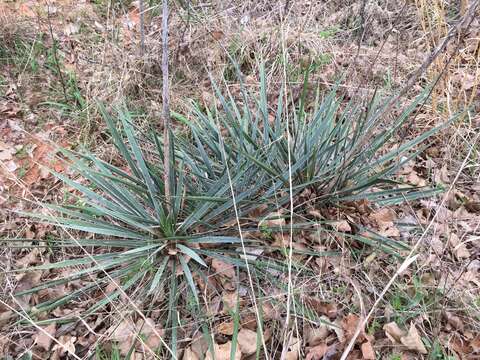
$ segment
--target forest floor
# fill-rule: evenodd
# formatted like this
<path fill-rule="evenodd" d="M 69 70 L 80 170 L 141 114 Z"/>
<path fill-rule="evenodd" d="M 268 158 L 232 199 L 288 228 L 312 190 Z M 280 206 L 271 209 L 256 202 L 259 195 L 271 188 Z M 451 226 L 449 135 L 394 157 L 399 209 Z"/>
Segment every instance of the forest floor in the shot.
<path fill-rule="evenodd" d="M 139 1 L 67 0 L 0 1 L 0 237 L 4 238 L 26 238 L 46 241 L 58 231 L 18 213 L 38 210 L 38 202 L 60 202 L 68 197 L 71 190 L 51 175 L 45 166 L 70 175 L 69 169 L 58 159 L 56 145 L 77 150 L 86 148 L 112 162 L 117 157 L 96 106 L 98 100 L 111 104 L 126 103 L 140 126 L 161 126 L 161 1 L 145 0 L 144 43 L 142 48 Z M 418 256 L 381 297 L 348 359 L 480 359 L 480 58 L 480 11 L 477 15 L 467 32 L 454 39 L 402 101 L 406 105 L 426 85 L 441 75 L 429 101 L 416 114 L 413 124 L 401 130 L 400 138 L 411 138 L 449 119 L 458 112 L 467 109 L 461 119 L 435 136 L 419 157 L 402 168 L 399 176 L 412 185 L 442 186 L 445 190 L 438 196 L 364 214 L 381 234 L 419 245 Z M 301 92 L 305 67 L 311 66 L 309 97 L 332 88 L 341 73 L 346 75 L 340 86 L 345 99 L 368 99 L 375 91 L 387 97 L 401 87 L 473 1 L 418 0 L 414 1 L 285 1 L 260 0 L 256 1 L 171 1 L 170 34 L 171 111 L 189 115 L 191 100 L 207 105 L 213 103 L 210 77 L 224 79 L 233 93 L 239 89 L 230 56 L 239 63 L 247 86 L 254 88 L 259 83 L 258 70 L 261 61 L 267 65 L 267 78 L 272 97 L 277 94 L 284 79 L 293 98 Z M 0 357 L 7 359 L 67 359 L 68 349 L 80 358 L 123 359 L 134 341 L 128 331 L 110 331 L 116 325 L 125 326 L 112 309 L 84 320 L 73 328 L 67 324 L 21 327 L 11 321 L 12 313 L 70 289 L 46 289 L 37 294 L 14 301 L 13 294 L 38 284 L 50 274 L 40 271 L 16 274 L 12 270 L 50 261 L 53 255 L 47 248 L 14 248 L 0 246 Z M 297 283 L 310 306 L 336 327 L 303 325 L 291 339 L 285 359 L 337 359 L 399 266 L 390 256 L 374 249 L 353 253 L 344 246 L 340 256 L 317 258 L 318 276 Z M 224 286 L 212 303 L 212 319 L 218 359 L 230 358 L 232 327 L 225 304 L 232 301 L 232 278 L 219 274 L 217 283 Z M 200 359 L 206 351 L 185 330 L 183 359 Z M 132 360 L 152 357 L 139 343 L 131 356 Z M 235 359 L 253 358 L 244 342 Z M 159 344 L 153 333 L 146 333 L 146 343 Z M 280 330 L 272 326 L 265 336 L 274 337 Z M 58 309 L 52 314 L 59 318 L 71 309 Z M 241 326 L 248 330 L 249 309 Z M 89 304 L 77 303 L 79 312 Z M 127 304 L 119 308 L 128 314 Z M 277 315 L 271 310 L 272 324 Z"/>

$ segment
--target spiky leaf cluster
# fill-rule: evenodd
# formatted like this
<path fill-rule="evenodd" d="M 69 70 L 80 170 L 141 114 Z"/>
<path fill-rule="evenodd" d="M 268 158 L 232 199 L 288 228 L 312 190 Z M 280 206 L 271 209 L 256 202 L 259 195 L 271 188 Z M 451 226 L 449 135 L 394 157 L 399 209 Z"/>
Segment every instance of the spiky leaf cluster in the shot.
<path fill-rule="evenodd" d="M 32 214 L 41 220 L 60 226 L 64 231 L 65 237 L 53 240 L 53 247 L 75 247 L 77 256 L 70 259 L 38 266 L 32 269 L 72 269 L 65 277 L 48 281 L 17 295 L 23 295 L 81 279 L 86 280 L 81 287 L 64 296 L 38 304 L 36 311 L 48 311 L 81 298 L 115 281 L 119 286 L 116 290 L 92 304 L 86 315 L 92 314 L 115 301 L 123 294 L 130 294 L 147 302 L 164 301 L 168 303 L 165 327 L 176 329 L 176 309 L 183 293 L 192 300 L 198 310 L 202 302 L 198 286 L 199 282 L 207 283 L 210 261 L 215 258 L 240 268 L 250 267 L 254 277 L 271 276 L 269 269 L 284 270 L 285 264 L 280 256 L 273 256 L 267 239 L 253 239 L 248 233 L 258 230 L 258 221 L 250 215 L 260 208 L 267 214 L 289 205 L 290 201 L 308 188 L 316 190 L 316 206 L 335 206 L 344 202 L 364 199 L 384 205 L 430 195 L 438 191 L 400 185 L 392 176 L 403 164 L 418 155 L 423 148 L 417 146 L 440 128 L 435 128 L 386 152 L 385 147 L 399 131 L 419 104 L 425 100 L 427 92 L 422 93 L 387 127 L 383 127 L 386 109 L 383 102 L 374 99 L 365 106 L 345 101 L 338 95 L 337 86 L 316 103 L 312 110 L 306 110 L 306 90 L 295 104 L 286 104 L 283 88 L 274 103 L 269 103 L 265 72 L 262 67 L 258 94 L 250 93 L 242 84 L 240 100 L 213 83 L 218 107 L 203 109 L 195 104 L 189 116 L 174 114 L 175 118 L 185 124 L 189 132 L 171 131 L 170 168 L 171 203 L 167 205 L 165 193 L 163 137 L 154 130 L 139 130 L 127 109 L 120 109 L 114 116 L 100 105 L 112 139 L 125 166 L 116 166 L 91 153 L 78 154 L 64 150 L 64 156 L 78 175 L 76 180 L 59 173 L 54 174 L 75 192 L 76 202 L 59 206 L 44 203 L 48 215 Z M 346 236 L 394 253 L 406 248 L 404 244 L 373 234 L 370 239 L 352 234 Z M 311 225 L 294 223 L 290 228 L 303 230 Z M 334 232 L 325 219 L 325 230 Z M 273 227 L 270 231 L 289 231 Z M 301 205 L 295 211 L 302 212 Z M 253 249 L 254 256 L 247 255 Z"/>

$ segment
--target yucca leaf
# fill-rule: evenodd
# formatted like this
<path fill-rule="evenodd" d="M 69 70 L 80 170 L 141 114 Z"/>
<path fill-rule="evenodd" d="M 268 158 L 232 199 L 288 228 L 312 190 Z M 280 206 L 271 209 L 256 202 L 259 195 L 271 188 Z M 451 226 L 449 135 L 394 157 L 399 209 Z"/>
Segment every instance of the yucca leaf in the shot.
<path fill-rule="evenodd" d="M 141 178 L 140 172 L 137 166 L 133 160 L 122 138 L 117 130 L 116 125 L 102 103 L 98 103 L 98 107 L 103 117 L 107 123 L 110 133 L 111 134 L 115 144 L 124 158 L 127 162 L 129 164 L 130 168 L 136 176 L 137 178 Z"/>
<path fill-rule="evenodd" d="M 177 244 L 177 248 L 183 253 L 191 258 L 197 262 L 201 265 L 207 267 L 207 265 L 195 251 L 195 250 L 192 249 L 186 246 L 181 244 Z"/>
<path fill-rule="evenodd" d="M 121 295 L 129 290 L 133 286 L 137 284 L 138 286 L 138 281 L 146 274 L 142 271 L 136 271 L 132 270 L 132 272 L 126 274 L 126 276 L 130 275 L 132 277 L 126 281 L 124 285 L 118 284 L 120 289 L 117 289 L 110 294 L 106 295 L 104 298 L 97 302 L 91 307 L 89 309 L 85 315 L 87 316 L 93 314 L 99 309 L 105 306 L 115 300 Z"/>
<path fill-rule="evenodd" d="M 148 292 L 147 295 L 151 295 L 155 291 L 156 291 L 160 283 L 169 260 L 169 256 L 166 256 L 163 260 L 158 269 L 155 273 L 155 275 L 152 281 Z"/>
<path fill-rule="evenodd" d="M 122 122 L 131 148 L 135 158 L 137 162 L 142 176 L 149 191 L 150 199 L 153 204 L 158 219 L 164 218 L 165 216 L 162 205 L 159 202 L 156 196 L 158 190 L 155 188 L 155 184 L 148 169 L 147 165 L 139 146 L 136 138 L 133 133 L 133 129 L 125 116 L 127 113 L 120 113 Z"/>
<path fill-rule="evenodd" d="M 177 290 L 177 277 L 175 276 L 176 272 L 176 263 L 175 260 L 172 264 L 172 273 L 169 290 L 168 311 L 168 316 L 165 328 L 168 328 L 168 324 L 171 324 L 171 331 L 170 344 L 172 359 L 176 360 L 177 348 L 178 319 L 177 314 L 178 295 Z"/>
<path fill-rule="evenodd" d="M 191 290 L 193 294 L 197 304 L 199 304 L 199 297 L 198 299 L 197 289 L 194 282 L 193 277 L 187 262 L 184 256 L 180 254 L 179 259 L 183 272 L 184 275 Z"/>
<path fill-rule="evenodd" d="M 241 239 L 239 237 L 223 236 L 204 236 L 204 237 L 188 239 L 187 242 L 190 243 L 203 243 L 220 244 L 224 244 L 241 243 Z"/>

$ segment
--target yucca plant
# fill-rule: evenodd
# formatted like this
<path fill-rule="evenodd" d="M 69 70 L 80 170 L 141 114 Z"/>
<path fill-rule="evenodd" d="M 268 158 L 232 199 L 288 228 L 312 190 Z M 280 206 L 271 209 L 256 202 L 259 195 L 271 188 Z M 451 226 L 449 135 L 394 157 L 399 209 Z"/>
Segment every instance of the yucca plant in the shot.
<path fill-rule="evenodd" d="M 61 174 L 54 174 L 75 191 L 76 203 L 61 206 L 46 204 L 49 215 L 30 214 L 44 221 L 83 233 L 51 241 L 55 245 L 81 248 L 78 257 L 32 268 L 40 270 L 80 267 L 64 278 L 51 280 L 17 295 L 22 295 L 81 279 L 91 279 L 87 284 L 67 295 L 36 305 L 36 312 L 46 312 L 107 286 L 113 278 L 121 287 L 94 303 L 83 316 L 87 316 L 117 300 L 123 294 L 133 294 L 144 302 L 167 304 L 164 327 L 169 328 L 172 350 L 176 349 L 177 307 L 181 303 L 199 315 L 203 300 L 198 291 L 199 281 L 208 285 L 209 261 L 216 258 L 240 269 L 248 266 L 250 279 L 272 278 L 272 269 L 283 271 L 287 267 L 280 253 L 272 253 L 267 237 L 258 236 L 258 216 L 265 217 L 285 206 L 308 188 L 315 193 L 314 207 L 337 206 L 343 202 L 365 199 L 382 205 L 393 204 L 434 194 L 438 189 L 420 189 L 399 183 L 392 176 L 405 162 L 419 154 L 424 149 L 416 147 L 442 127 L 437 127 L 388 151 L 384 148 L 428 94 L 424 92 L 387 127 L 381 127 L 386 108 L 376 97 L 364 111 L 361 104 L 348 103 L 345 107 L 336 86 L 310 111 L 305 107 L 308 72 L 305 77 L 305 90 L 297 103 L 286 107 L 282 88 L 275 104 L 268 104 L 266 77 L 261 67 L 259 94 L 249 92 L 242 83 L 240 101 L 213 82 L 219 106 L 205 109 L 194 104 L 190 117 L 174 114 L 175 118 L 187 125 L 188 133 L 172 132 L 170 154 L 170 204 L 165 197 L 163 138 L 155 131 L 137 129 L 127 110 L 118 111 L 118 120 L 100 106 L 114 143 L 127 167 L 114 166 L 89 153 L 80 154 L 64 151 L 65 156 L 81 180 L 73 180 Z M 337 236 L 342 235 L 330 226 L 328 219 L 305 220 L 301 202 L 296 202 L 295 211 L 303 221 L 288 216 L 289 229 L 298 230 L 318 229 L 318 225 Z M 371 232 L 370 238 L 353 233 L 343 235 L 397 255 L 406 245 Z M 288 229 L 270 226 L 269 231 L 283 231 Z M 268 248 L 260 257 L 257 249 Z M 300 264 L 294 264 L 294 268 L 306 271 Z M 310 255 L 322 255 L 310 250 Z"/>
<path fill-rule="evenodd" d="M 288 189 L 290 173 L 295 195 L 310 187 L 318 194 L 316 201 L 320 204 L 334 204 L 343 201 L 367 199 L 386 206 L 434 194 L 437 190 L 409 186 L 393 179 L 393 175 L 404 165 L 424 151 L 427 145 L 421 143 L 448 124 L 443 124 L 427 131 L 415 138 L 400 144 L 391 142 L 410 118 L 419 105 L 426 100 L 430 89 L 425 89 L 395 120 L 385 122 L 388 101 L 382 101 L 376 94 L 367 105 L 350 101 L 346 105 L 338 92 L 339 83 L 316 104 L 314 109 L 307 112 L 305 107 L 309 70 L 305 72 L 304 90 L 298 101 L 287 109 L 284 103 L 283 87 L 280 91 L 275 104 L 269 104 L 265 70 L 261 65 L 259 94 L 252 95 L 241 82 L 241 107 L 238 100 L 233 98 L 226 87 L 226 95 L 213 83 L 219 108 L 213 116 L 210 111 L 204 111 L 198 106 L 194 107 L 193 122 L 177 114 L 177 118 L 189 125 L 194 141 L 202 153 L 208 151 L 216 160 L 220 153 L 215 148 L 222 130 L 229 134 L 225 147 L 230 154 L 249 160 L 263 170 L 263 175 L 268 174 L 271 185 L 263 196 L 268 197 Z M 385 145 L 391 145 L 391 150 L 385 149 Z M 287 112 L 291 121 L 286 121 Z"/>
<path fill-rule="evenodd" d="M 366 200 L 379 206 L 392 205 L 433 195 L 443 190 L 438 188 L 418 187 L 403 183 L 394 176 L 401 167 L 424 151 L 427 146 L 424 141 L 448 124 L 443 124 L 401 144 L 395 136 L 408 123 L 416 109 L 428 98 L 429 88 L 423 91 L 394 120 L 384 121 L 390 110 L 389 99 L 383 100 L 376 95 L 367 103 L 345 102 L 338 92 L 340 82 L 319 101 L 315 102 L 313 110 L 306 110 L 309 69 L 305 70 L 304 87 L 299 101 L 287 107 L 284 100 L 284 88 L 280 90 L 275 104 L 268 103 L 268 92 L 264 67 L 260 66 L 260 84 L 258 93 L 248 91 L 240 81 L 240 99 L 234 98 L 226 86 L 224 91 L 212 80 L 218 106 L 212 109 L 203 109 L 194 103 L 191 119 L 175 114 L 177 119 L 188 125 L 191 135 L 187 142 L 196 144 L 204 166 L 199 172 L 215 176 L 209 163 L 223 164 L 222 155 L 218 147 L 220 139 L 226 137 L 224 146 L 232 164 L 244 161 L 253 165 L 255 183 L 264 185 L 263 197 L 268 204 L 275 204 L 276 208 L 286 207 L 292 196 L 295 200 L 295 213 L 301 215 L 306 210 L 301 195 L 308 188 L 315 198 L 309 203 L 317 208 L 336 207 L 348 202 Z M 357 224 L 357 232 L 343 235 L 396 255 L 409 248 L 405 244 L 389 239 Z M 325 231 L 332 231 L 327 218 L 315 222 L 325 225 Z M 368 237 L 358 235 L 368 233 Z M 312 225 L 304 224 L 308 229 Z"/>
<path fill-rule="evenodd" d="M 59 173 L 52 172 L 74 191 L 75 202 L 62 206 L 42 204 L 50 214 L 31 213 L 27 214 L 63 228 L 68 236 L 68 229 L 76 230 L 75 236 L 49 240 L 52 248 L 75 247 L 79 249 L 75 258 L 29 268 L 21 271 L 64 269 L 71 269 L 70 274 L 62 278 L 46 281 L 35 287 L 16 294 L 21 296 L 81 279 L 89 280 L 88 284 L 64 296 L 38 304 L 31 315 L 48 312 L 57 307 L 69 304 L 89 294 L 106 288 L 113 281 L 119 284 L 119 288 L 92 304 L 82 316 L 88 316 L 115 301 L 123 294 L 133 294 L 144 303 L 168 303 L 164 326 L 172 329 L 170 336 L 173 351 L 176 345 L 177 306 L 188 304 L 196 314 L 196 320 L 200 320 L 200 306 L 203 300 L 199 294 L 198 283 L 209 284 L 209 261 L 214 258 L 239 268 L 251 267 L 251 275 L 256 278 L 268 275 L 267 269 L 283 270 L 284 265 L 267 254 L 261 255 L 256 251 L 264 246 L 250 236 L 240 237 L 237 213 L 247 213 L 266 203 L 262 195 L 266 187 L 257 181 L 261 177 L 255 163 L 237 158 L 233 162 L 220 141 L 216 144 L 222 153 L 216 162 L 208 160 L 203 153 L 178 136 L 172 133 L 171 183 L 172 204 L 166 205 L 162 145 L 162 139 L 153 129 L 145 134 L 136 130 L 127 110 L 118 111 L 118 121 L 100 106 L 113 140 L 127 167 L 123 168 L 112 165 L 89 153 L 77 154 L 63 149 L 63 155 L 81 178 L 74 180 Z M 67 322 L 75 319 L 66 317 L 55 322 Z"/>

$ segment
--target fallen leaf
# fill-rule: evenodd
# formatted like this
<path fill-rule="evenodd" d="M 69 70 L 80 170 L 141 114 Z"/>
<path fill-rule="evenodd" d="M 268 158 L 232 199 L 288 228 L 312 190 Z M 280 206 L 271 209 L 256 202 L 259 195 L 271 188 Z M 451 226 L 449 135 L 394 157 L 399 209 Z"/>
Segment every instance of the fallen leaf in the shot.
<path fill-rule="evenodd" d="M 189 347 L 185 349 L 183 357 L 183 360 L 200 360 L 200 358 L 194 353 L 190 347 Z"/>
<path fill-rule="evenodd" d="M 29 289 L 39 284 L 39 282 L 42 276 L 42 271 L 29 271 L 22 274 L 17 284 L 16 291 L 19 292 Z M 29 307 L 29 303 L 32 296 L 32 294 L 27 294 L 17 298 L 22 302 L 24 307 Z"/>
<path fill-rule="evenodd" d="M 162 343 L 162 339 L 160 338 L 164 336 L 164 330 L 157 327 L 154 321 L 150 318 L 146 318 L 145 324 L 142 318 L 138 320 L 137 324 L 137 328 L 141 329 L 141 334 L 145 339 L 144 341 L 146 346 L 154 351 L 159 348 Z"/>
<path fill-rule="evenodd" d="M 383 328 L 387 337 L 390 339 L 393 344 L 400 344 L 401 342 L 401 338 L 406 335 L 406 332 L 400 329 L 400 328 L 395 322 L 391 322 L 389 323 L 384 325 Z"/>
<path fill-rule="evenodd" d="M 458 353 L 459 354 L 466 354 L 470 353 L 472 349 L 469 343 L 460 338 L 460 337 L 453 334 L 453 336 L 449 336 L 449 339 L 442 339 L 443 344 L 450 349 Z"/>
<path fill-rule="evenodd" d="M 0 357 L 1 355 L 3 359 L 8 359 L 7 357 L 10 345 L 10 338 L 7 336 L 1 336 L 0 339 Z"/>
<path fill-rule="evenodd" d="M 236 308 L 236 306 L 238 298 L 237 293 L 233 291 L 224 291 L 222 295 L 223 309 L 224 307 L 225 312 L 227 312 Z"/>
<path fill-rule="evenodd" d="M 51 175 L 47 168 L 51 168 L 59 165 L 55 159 L 56 150 L 51 146 L 45 142 L 41 139 L 42 135 L 39 135 L 32 140 L 36 143 L 36 145 L 33 151 L 32 156 L 29 160 L 30 167 L 23 177 L 22 180 L 29 185 L 31 185 L 37 182 L 41 179 L 44 179 Z"/>
<path fill-rule="evenodd" d="M 6 162 L 5 166 L 9 172 L 13 173 L 14 172 L 18 169 L 18 167 L 14 160 L 11 160 Z"/>
<path fill-rule="evenodd" d="M 256 352 L 257 348 L 257 333 L 254 331 L 247 329 L 243 329 L 243 328 L 239 331 L 238 336 L 238 343 L 242 354 L 247 356 L 252 354 Z"/>
<path fill-rule="evenodd" d="M 376 221 L 377 225 L 381 226 L 386 223 L 389 224 L 393 222 L 395 220 L 396 216 L 395 212 L 391 209 L 387 208 L 383 208 L 378 211 L 371 214 L 370 217 Z"/>
<path fill-rule="evenodd" d="M 209 343 L 207 339 L 203 335 L 199 334 L 192 342 L 190 346 L 191 350 L 199 359 L 203 359 L 209 347 Z"/>
<path fill-rule="evenodd" d="M 327 302 L 323 301 L 311 296 L 304 296 L 303 299 L 304 303 L 310 308 L 314 310 L 317 314 L 322 315 L 326 315 L 328 318 L 333 319 L 337 316 L 338 309 L 336 304 L 331 302 Z"/>
<path fill-rule="evenodd" d="M 10 321 L 14 316 L 13 311 L 9 310 L 3 310 L 1 311 L 0 312 L 0 328 L 5 325 L 9 323 Z"/>
<path fill-rule="evenodd" d="M 233 265 L 214 258 L 212 261 L 212 266 L 215 271 L 219 274 L 223 275 L 229 278 L 234 278 L 235 276 L 235 270 Z"/>
<path fill-rule="evenodd" d="M 363 359 L 368 360 L 374 360 L 376 359 L 375 352 L 372 345 L 370 341 L 367 341 L 361 345 L 361 350 L 363 358 Z"/>
<path fill-rule="evenodd" d="M 477 271 L 465 271 L 461 277 L 461 280 L 467 282 L 471 282 L 475 284 L 476 286 L 480 288 L 480 280 Z"/>
<path fill-rule="evenodd" d="M 16 261 L 17 266 L 22 267 L 20 268 L 25 268 L 29 266 L 37 263 L 41 260 L 39 259 L 40 255 L 40 250 L 37 248 L 33 248 L 27 255 L 17 260 Z"/>
<path fill-rule="evenodd" d="M 131 335 L 135 333 L 135 326 L 133 322 L 125 317 L 119 324 L 114 325 L 108 329 L 112 332 L 111 335 L 111 340 L 118 342 L 118 348 L 120 353 L 124 355 L 128 353 L 133 344 L 134 339 Z"/>
<path fill-rule="evenodd" d="M 395 226 L 393 221 L 396 219 L 396 213 L 391 209 L 387 208 L 383 208 L 378 211 L 369 215 L 376 223 L 378 227 L 378 232 L 382 235 L 386 237 L 396 237 L 400 236 L 400 230 Z"/>
<path fill-rule="evenodd" d="M 259 216 L 260 218 L 268 208 L 269 207 L 265 204 L 262 204 L 252 210 L 248 213 L 248 217 L 252 219 L 253 220 L 258 220 Z"/>
<path fill-rule="evenodd" d="M 77 338 L 69 335 L 63 335 L 59 337 L 58 342 L 61 344 L 55 344 L 52 349 L 52 351 L 57 351 L 59 355 L 63 355 L 68 353 L 71 354 L 75 354 L 75 342 Z"/>
<path fill-rule="evenodd" d="M 329 224 L 337 231 L 342 232 L 349 232 L 351 231 L 351 227 L 347 220 L 339 220 Z"/>
<path fill-rule="evenodd" d="M 327 337 L 329 333 L 329 329 L 326 324 L 320 323 L 320 326 L 315 328 L 308 325 L 304 328 L 304 333 L 303 333 L 307 345 L 313 347 L 311 346 L 316 346 L 323 342 Z M 321 322 L 323 317 L 323 321 L 328 321 L 329 319 L 322 315 Z"/>
<path fill-rule="evenodd" d="M 307 211 L 308 215 L 310 215 L 318 219 L 323 219 L 323 216 L 319 210 L 315 209 L 310 209 Z"/>
<path fill-rule="evenodd" d="M 406 178 L 406 180 L 409 184 L 421 187 L 426 186 L 426 180 L 422 178 L 414 171 L 412 171 Z"/>
<path fill-rule="evenodd" d="M 345 341 L 345 333 L 342 327 L 342 320 L 340 319 L 336 319 L 334 323 L 335 326 L 332 326 L 333 331 L 334 331 L 337 336 L 337 338 L 340 343 L 344 343 Z"/>
<path fill-rule="evenodd" d="M 31 18 L 35 18 L 36 17 L 36 13 L 32 10 L 29 4 L 24 3 L 19 6 L 18 10 L 21 15 L 24 16 Z"/>
<path fill-rule="evenodd" d="M 429 240 L 428 240 L 430 248 L 437 254 L 439 255 L 443 254 L 443 253 L 445 246 L 444 241 L 441 240 L 439 235 L 437 234 L 433 234 Z"/>
<path fill-rule="evenodd" d="M 220 30 L 215 30 L 211 32 L 212 37 L 216 40 L 220 40 L 224 37 L 224 33 Z"/>
<path fill-rule="evenodd" d="M 217 331 L 222 334 L 230 336 L 233 335 L 234 329 L 234 325 L 233 321 L 228 321 L 230 322 L 224 322 L 220 324 L 217 328 Z"/>
<path fill-rule="evenodd" d="M 210 350 L 208 351 L 206 355 L 205 360 L 240 360 L 242 355 L 237 343 L 237 346 L 234 353 L 234 357 L 232 359 L 231 356 L 232 345 L 231 341 L 221 345 L 214 343 L 213 346 L 213 356 Z"/>
<path fill-rule="evenodd" d="M 470 342 L 470 346 L 472 347 L 474 355 L 475 354 L 480 354 L 480 336 L 477 336 L 477 337 L 471 340 Z"/>
<path fill-rule="evenodd" d="M 466 259 L 470 258 L 471 255 L 465 243 L 460 243 L 460 244 L 456 246 L 453 250 L 455 255 L 457 259 L 461 260 L 462 259 Z"/>
<path fill-rule="evenodd" d="M 294 337 L 293 336 L 290 340 L 287 353 L 286 352 L 285 360 L 297 360 L 299 356 L 301 346 L 301 342 L 298 338 Z"/>
<path fill-rule="evenodd" d="M 138 9 L 134 8 L 126 15 L 123 21 L 124 26 L 129 30 L 131 30 L 135 28 L 140 22 L 140 13 Z"/>
<path fill-rule="evenodd" d="M 38 332 L 36 336 L 35 337 L 35 344 L 47 351 L 49 351 L 51 345 L 56 331 L 56 325 L 57 324 L 53 323 L 49 325 L 38 330 Z"/>
<path fill-rule="evenodd" d="M 275 248 L 275 247 L 280 248 L 285 248 L 288 246 L 289 242 L 289 236 L 280 232 L 276 232 L 272 234 L 274 241 L 271 246 Z"/>
<path fill-rule="evenodd" d="M 64 28 L 63 32 L 64 30 L 65 35 L 72 35 L 78 33 L 80 29 L 80 24 L 68 23 Z"/>
<path fill-rule="evenodd" d="M 443 165 L 440 170 L 436 169 L 436 171 L 434 173 L 434 181 L 438 184 L 449 184 L 450 182 L 450 178 L 448 169 L 446 165 Z"/>
<path fill-rule="evenodd" d="M 281 311 L 279 311 L 279 306 L 277 305 L 272 305 L 271 302 L 267 301 L 263 301 L 262 304 L 262 310 L 263 316 L 265 320 L 270 320 L 274 319 L 279 320 L 281 319 Z"/>
<path fill-rule="evenodd" d="M 241 327 L 243 328 L 247 328 L 253 331 L 256 331 L 257 327 L 257 318 L 256 314 L 252 311 L 242 313 L 241 318 Z"/>
<path fill-rule="evenodd" d="M 128 339 L 127 338 L 131 336 L 132 332 L 135 332 L 135 327 L 134 323 L 130 320 L 126 318 L 124 318 L 119 324 L 113 325 L 110 329 L 112 332 L 111 336 L 111 340 L 117 341 L 119 342 L 123 342 Z"/>
<path fill-rule="evenodd" d="M 273 331 L 271 327 L 267 327 L 264 331 L 263 335 L 263 339 L 266 344 L 271 338 L 273 334 Z"/>
<path fill-rule="evenodd" d="M 449 324 L 457 330 L 463 332 L 464 328 L 464 326 L 463 322 L 460 317 L 457 316 L 451 313 L 452 312 L 445 311 L 443 314 Z"/>
<path fill-rule="evenodd" d="M 15 149 L 5 148 L 2 150 L 0 150 L 0 160 L 3 161 L 11 160 L 14 153 L 15 153 Z"/>
<path fill-rule="evenodd" d="M 146 346 L 154 350 L 160 346 L 161 340 L 160 336 L 163 336 L 164 331 L 156 327 L 154 321 L 148 317 L 145 323 L 143 319 L 139 319 L 136 324 L 127 318 L 126 318 L 117 325 L 112 326 L 109 330 L 111 332 L 110 339 L 117 342 L 121 354 L 127 354 L 135 342 L 136 339 L 143 339 L 143 344 L 139 341 L 140 346 Z"/>
<path fill-rule="evenodd" d="M 414 323 L 412 322 L 409 329 L 408 333 L 400 339 L 401 343 L 409 349 L 409 350 L 418 352 L 422 354 L 427 354 L 427 351 L 416 328 Z"/>
<path fill-rule="evenodd" d="M 351 339 L 355 333 L 357 329 L 358 324 L 360 323 L 360 319 L 357 315 L 353 314 L 349 314 L 343 318 L 342 323 L 342 327 L 345 333 L 345 336 L 347 341 Z M 362 341 L 364 337 L 363 330 L 358 337 L 356 341 Z"/>
<path fill-rule="evenodd" d="M 400 236 L 400 232 L 399 229 L 392 225 L 392 226 L 385 229 L 379 230 L 379 234 L 385 237 L 398 237 Z"/>
<path fill-rule="evenodd" d="M 313 347 L 308 350 L 305 360 L 322 360 L 328 349 L 328 345 L 324 343 L 323 343 Z"/>
<path fill-rule="evenodd" d="M 280 211 L 276 211 L 269 214 L 263 219 L 258 224 L 259 228 L 266 227 L 281 227 L 286 225 L 286 223 L 285 219 Z"/>
<path fill-rule="evenodd" d="M 473 213 L 479 213 L 480 211 L 480 201 L 470 200 L 468 199 L 465 205 L 466 210 Z"/>

